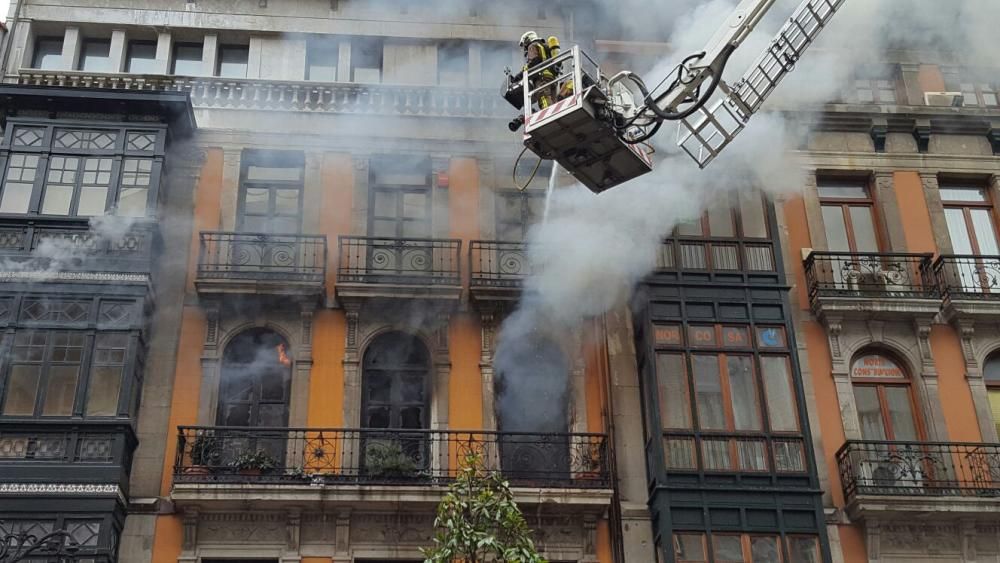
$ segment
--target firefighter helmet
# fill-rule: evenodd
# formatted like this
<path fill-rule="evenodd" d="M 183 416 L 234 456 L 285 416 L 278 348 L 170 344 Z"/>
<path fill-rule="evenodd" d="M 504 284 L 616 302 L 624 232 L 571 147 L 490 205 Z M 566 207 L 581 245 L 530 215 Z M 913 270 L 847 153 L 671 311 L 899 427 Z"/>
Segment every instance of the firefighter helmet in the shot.
<path fill-rule="evenodd" d="M 519 43 L 520 47 L 525 48 L 531 43 L 538 40 L 540 38 L 535 31 L 528 31 L 521 36 Z"/>

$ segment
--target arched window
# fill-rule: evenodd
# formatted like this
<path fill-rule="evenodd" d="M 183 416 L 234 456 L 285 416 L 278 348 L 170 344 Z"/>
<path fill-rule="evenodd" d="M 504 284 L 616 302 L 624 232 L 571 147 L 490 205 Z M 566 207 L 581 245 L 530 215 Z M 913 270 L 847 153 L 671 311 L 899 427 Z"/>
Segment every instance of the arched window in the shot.
<path fill-rule="evenodd" d="M 851 373 L 857 409 L 863 438 L 869 440 L 917 441 L 923 437 L 912 390 L 911 381 L 902 364 L 892 356 L 876 350 L 867 350 L 858 354 L 852 362 Z"/>
<path fill-rule="evenodd" d="M 269 329 L 252 329 L 241 333 L 231 340 L 224 350 L 221 372 L 217 424 L 221 426 L 241 426 L 282 427 L 287 425 L 289 396 L 292 363 L 290 349 L 284 338 Z"/>
<path fill-rule="evenodd" d="M 430 356 L 426 347 L 417 337 L 399 332 L 392 332 L 378 336 L 368 347 L 363 358 L 363 399 L 361 423 L 364 428 L 421 429 L 429 427 L 428 398 L 428 384 L 430 368 Z"/>
<path fill-rule="evenodd" d="M 989 356 L 984 363 L 983 368 L 983 376 L 987 386 L 993 421 L 997 428 L 998 435 L 1000 435 L 1000 351 L 996 351 Z"/>

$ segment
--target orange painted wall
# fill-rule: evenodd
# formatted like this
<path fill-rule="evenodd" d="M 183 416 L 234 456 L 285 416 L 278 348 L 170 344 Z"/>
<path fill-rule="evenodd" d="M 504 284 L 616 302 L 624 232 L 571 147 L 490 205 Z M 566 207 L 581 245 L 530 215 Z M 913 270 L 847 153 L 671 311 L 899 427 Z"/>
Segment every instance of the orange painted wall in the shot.
<path fill-rule="evenodd" d="M 868 561 L 863 528 L 860 526 L 843 526 L 838 527 L 843 555 L 843 559 L 846 563 L 861 562 Z"/>
<path fill-rule="evenodd" d="M 949 440 L 961 442 L 981 442 L 982 438 L 970 389 L 965 377 L 965 364 L 959 337 L 950 325 L 933 325 L 930 340 L 934 363 L 937 370 L 940 396 Z"/>
<path fill-rule="evenodd" d="M 946 90 L 945 82 L 940 69 L 937 65 L 925 64 L 919 65 L 918 76 L 918 84 L 923 92 L 940 92 Z"/>
<path fill-rule="evenodd" d="M 183 539 L 183 528 L 181 518 L 173 516 L 159 516 L 156 521 L 152 559 L 152 563 L 176 563 L 182 551 Z"/>
<path fill-rule="evenodd" d="M 326 285 L 327 291 L 331 297 L 334 293 L 339 254 L 338 249 L 338 235 L 351 234 L 351 216 L 353 204 L 354 169 L 351 155 L 330 153 L 324 155 L 321 167 L 322 200 L 318 233 L 327 236 L 328 251 Z"/>
<path fill-rule="evenodd" d="M 479 365 L 482 344 L 479 324 L 474 316 L 465 313 L 453 315 L 449 332 L 449 344 L 450 358 L 452 365 L 449 386 L 449 427 L 456 429 L 481 429 L 483 424 L 483 408 L 482 381 Z"/>
<path fill-rule="evenodd" d="M 313 327 L 313 365 L 311 373 L 307 423 L 309 427 L 344 427 L 343 415 L 344 385 L 343 359 L 344 355 L 346 325 L 346 318 L 343 311 L 323 309 L 316 312 Z"/>
<path fill-rule="evenodd" d="M 450 237 L 462 239 L 462 254 L 461 259 L 463 266 L 468 258 L 469 241 L 480 237 L 480 201 L 479 171 L 477 161 L 472 158 L 451 158 L 448 171 L 449 183 L 449 196 L 448 200 L 449 208 Z M 468 281 L 468 268 L 462 266 L 461 273 L 464 286 Z"/>
<path fill-rule="evenodd" d="M 597 433 L 606 432 L 606 426 L 604 416 L 607 411 L 605 390 L 607 385 L 608 371 L 607 367 L 606 342 L 603 332 L 603 324 L 596 321 L 586 327 L 584 338 L 585 384 L 587 432 Z"/>
<path fill-rule="evenodd" d="M 804 309 L 809 310 L 808 290 L 805 280 L 805 272 L 800 251 L 801 248 L 808 248 L 812 246 L 806 216 L 804 201 L 800 195 L 785 200 L 784 213 L 788 235 L 789 247 L 786 253 L 786 268 L 791 265 L 791 270 L 794 274 L 794 282 L 798 295 L 799 305 Z"/>
<path fill-rule="evenodd" d="M 192 227 L 191 250 L 189 254 L 188 281 L 187 286 L 188 292 L 194 292 L 194 279 L 196 274 L 200 251 L 200 240 L 199 235 L 200 231 L 218 230 L 221 223 L 221 197 L 223 170 L 223 150 L 218 148 L 208 148 L 206 152 L 206 158 L 201 171 L 194 195 L 194 218 Z"/>
<path fill-rule="evenodd" d="M 932 229 L 929 212 L 923 191 L 923 187 L 919 174 L 912 171 L 896 171 L 894 175 L 895 192 L 897 197 L 900 216 L 908 252 L 928 252 L 933 253 L 937 251 Z"/>
<path fill-rule="evenodd" d="M 598 561 L 602 563 L 612 563 L 613 558 L 612 551 L 610 530 L 610 526 L 608 520 L 602 520 L 597 523 L 596 536 L 596 544 L 595 548 Z"/>
<path fill-rule="evenodd" d="M 830 488 L 835 506 L 843 506 L 844 502 L 835 455 L 846 439 L 843 427 L 835 383 L 832 376 L 832 359 L 829 350 L 825 328 L 814 320 L 801 323 L 801 331 L 805 334 L 808 361 L 813 383 L 817 408 L 826 466 L 830 477 Z"/>

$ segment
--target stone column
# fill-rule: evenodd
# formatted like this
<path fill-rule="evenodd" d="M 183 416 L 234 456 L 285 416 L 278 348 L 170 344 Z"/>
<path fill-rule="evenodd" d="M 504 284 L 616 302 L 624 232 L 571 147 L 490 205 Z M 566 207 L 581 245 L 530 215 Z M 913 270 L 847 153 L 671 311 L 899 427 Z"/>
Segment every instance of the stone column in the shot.
<path fill-rule="evenodd" d="M 436 325 L 432 333 L 434 341 L 431 353 L 433 359 L 432 388 L 430 423 L 430 430 L 447 430 L 449 426 L 449 414 L 451 365 L 449 345 L 450 316 L 446 314 L 440 314 L 436 320 Z M 449 464 L 449 441 L 438 439 L 431 442 L 432 468 L 446 474 Z"/>
<path fill-rule="evenodd" d="M 125 30 L 121 29 L 112 30 L 109 54 L 109 60 L 110 72 L 115 73 L 120 73 L 125 71 L 127 52 L 127 34 Z"/>
<path fill-rule="evenodd" d="M 218 62 L 218 35 L 210 33 L 204 36 L 203 45 L 203 50 L 202 69 L 201 74 L 208 77 L 215 76 Z"/>
<path fill-rule="evenodd" d="M 940 254 L 949 254 L 954 253 L 945 217 L 944 210 L 939 190 L 938 172 L 920 172 L 921 181 L 923 186 L 923 191 L 930 217 L 932 231 Z"/>
<path fill-rule="evenodd" d="M 802 196 L 809 228 L 810 239 L 814 248 L 820 250 L 829 250 L 822 213 L 822 209 L 819 200 L 816 170 L 811 170 L 806 172 L 804 182 L 804 187 Z M 794 255 L 792 258 L 798 260 L 802 258 Z"/>
<path fill-rule="evenodd" d="M 62 59 L 60 67 L 63 70 L 72 70 L 76 68 L 79 58 L 82 40 L 79 27 L 69 26 L 65 29 L 63 42 Z"/>
<path fill-rule="evenodd" d="M 975 324 L 972 320 L 955 319 L 953 324 L 960 337 L 965 361 L 966 379 L 970 389 L 983 442 L 997 443 L 998 439 L 997 431 L 993 419 L 991 406 L 989 400 L 989 393 L 984 380 L 975 345 Z"/>
<path fill-rule="evenodd" d="M 344 38 L 339 43 L 338 55 L 337 76 L 337 81 L 346 83 L 351 81 L 351 43 L 348 38 Z"/>
<path fill-rule="evenodd" d="M 932 318 L 919 318 L 914 320 L 914 329 L 918 337 L 921 365 L 916 367 L 920 370 L 920 376 L 923 389 L 924 401 L 923 407 L 929 433 L 928 438 L 932 441 L 949 441 L 948 430 L 945 422 L 938 383 L 938 376 L 934 362 L 929 340 Z"/>
<path fill-rule="evenodd" d="M 215 423 L 219 388 L 220 357 L 219 348 L 219 331 L 221 311 L 221 303 L 217 300 L 206 300 L 202 302 L 206 320 L 206 331 L 201 358 L 201 365 L 202 369 L 198 409 L 198 425 L 211 425 Z"/>
<path fill-rule="evenodd" d="M 439 184 L 438 179 L 440 174 L 448 172 L 450 165 L 450 158 L 432 157 L 431 167 L 432 227 L 432 236 L 444 238 L 448 238 L 450 233 L 449 216 L 449 194 L 447 189 Z"/>
<path fill-rule="evenodd" d="M 495 375 L 493 365 L 493 357 L 498 319 L 496 313 L 491 312 L 481 312 L 481 337 L 482 343 L 480 363 L 480 369 L 482 381 L 483 413 L 483 430 L 497 430 L 497 424 L 495 402 Z"/>
<path fill-rule="evenodd" d="M 172 56 L 172 34 L 168 31 L 160 31 L 157 36 L 156 59 L 156 64 L 155 73 L 160 74 L 167 74 L 170 72 Z"/>
<path fill-rule="evenodd" d="M 297 350 L 293 349 L 294 365 L 295 370 L 292 378 L 289 411 L 289 426 L 296 427 L 303 427 L 307 425 L 311 370 L 313 365 L 312 342 L 312 327 L 313 317 L 316 306 L 314 302 L 308 301 L 300 304 L 300 344 Z M 301 457 L 296 460 L 293 466 L 301 463 Z"/>
<path fill-rule="evenodd" d="M 894 179 L 892 171 L 875 171 L 874 176 L 874 199 L 880 215 L 883 219 L 881 223 L 886 227 L 889 245 L 889 250 L 893 252 L 906 252 L 906 242 L 894 186 Z"/>
<path fill-rule="evenodd" d="M 835 317 L 827 316 L 824 320 L 830 347 L 832 362 L 832 374 L 835 384 L 846 440 L 861 440 L 862 436 L 856 406 L 850 372 L 849 359 L 844 356 L 842 352 L 841 336 L 842 328 L 842 319 Z"/>
<path fill-rule="evenodd" d="M 234 231 L 236 227 L 236 221 L 238 209 L 239 186 L 241 170 L 242 147 L 226 147 L 223 152 L 223 171 L 220 210 L 221 216 L 220 229 L 224 231 Z"/>

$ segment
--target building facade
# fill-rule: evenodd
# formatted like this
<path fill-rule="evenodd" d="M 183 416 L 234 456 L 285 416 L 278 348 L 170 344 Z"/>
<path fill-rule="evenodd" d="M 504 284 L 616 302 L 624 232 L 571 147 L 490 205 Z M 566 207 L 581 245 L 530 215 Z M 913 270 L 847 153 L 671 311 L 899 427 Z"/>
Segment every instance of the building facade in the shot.
<path fill-rule="evenodd" d="M 567 384 L 550 403 L 555 423 L 533 426 L 499 407 L 504 377 L 492 367 L 499 326 L 516 307 L 530 266 L 524 240 L 543 207 L 542 181 L 518 191 L 512 175 L 519 144 L 504 127 L 513 114 L 494 87 L 519 55 L 514 42 L 526 28 L 582 45 L 610 68 L 661 56 L 669 45 L 626 37 L 586 3 L 456 3 L 440 9 L 406 2 L 172 0 L 157 2 L 14 1 L 3 56 L 0 233 L 0 526 L 4 533 L 66 531 L 83 547 L 76 560 L 139 563 L 326 563 L 416 561 L 431 542 L 434 508 L 467 452 L 508 476 L 545 558 L 562 562 L 793 562 L 991 561 L 1000 558 L 994 382 L 1000 375 L 995 336 L 996 212 L 1000 109 L 988 76 L 925 53 L 862 70 L 842 101 L 788 114 L 813 132 L 792 157 L 807 179 L 800 194 L 775 196 L 743 191 L 670 234 L 631 303 L 540 343 L 531 353 L 565 372 Z M 942 107 L 926 92 L 963 91 L 964 108 Z"/>

